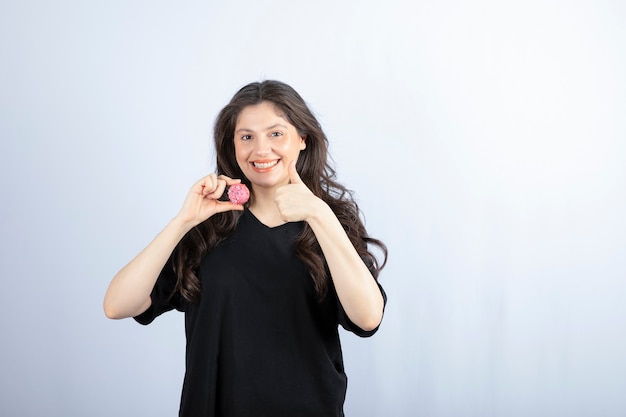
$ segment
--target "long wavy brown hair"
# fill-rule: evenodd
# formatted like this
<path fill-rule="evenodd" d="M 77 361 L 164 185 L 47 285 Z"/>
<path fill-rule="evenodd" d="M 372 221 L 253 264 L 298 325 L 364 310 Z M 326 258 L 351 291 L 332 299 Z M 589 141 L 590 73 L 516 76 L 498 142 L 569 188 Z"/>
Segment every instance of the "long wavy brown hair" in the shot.
<path fill-rule="evenodd" d="M 290 86 L 279 81 L 268 80 L 249 84 L 240 89 L 218 115 L 214 127 L 214 139 L 217 158 L 217 174 L 240 179 L 250 187 L 250 182 L 244 175 L 235 159 L 234 131 L 239 114 L 245 107 L 265 102 L 271 102 L 286 120 L 294 126 L 300 135 L 306 137 L 306 148 L 300 152 L 296 168 L 302 180 L 314 194 L 328 204 L 339 220 L 351 242 L 376 279 L 387 260 L 387 249 L 383 242 L 368 235 L 363 223 L 360 210 L 351 191 L 336 181 L 336 171 L 331 165 L 328 153 L 328 140 L 319 123 L 301 96 Z M 190 231 L 179 244 L 173 254 L 174 269 L 177 277 L 176 288 L 188 302 L 198 302 L 200 295 L 200 283 L 196 271 L 203 257 L 235 229 L 242 212 L 231 211 L 216 214 Z M 296 256 L 308 266 L 319 300 L 323 299 L 328 291 L 330 276 L 326 262 L 312 229 L 306 224 L 295 242 Z M 377 247 L 384 256 L 381 264 L 372 251 L 372 247 Z"/>

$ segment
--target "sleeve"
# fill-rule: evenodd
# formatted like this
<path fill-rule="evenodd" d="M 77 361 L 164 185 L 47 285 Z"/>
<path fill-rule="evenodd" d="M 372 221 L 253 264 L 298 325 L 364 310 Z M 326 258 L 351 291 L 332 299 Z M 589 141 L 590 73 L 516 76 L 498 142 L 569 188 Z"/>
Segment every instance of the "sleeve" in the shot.
<path fill-rule="evenodd" d="M 168 311 L 175 309 L 179 311 L 185 311 L 185 302 L 179 292 L 175 291 L 176 283 L 176 276 L 174 272 L 172 257 L 170 257 L 161 272 L 150 295 L 152 302 L 148 309 L 134 318 L 139 323 L 145 325 L 149 324 L 158 316 Z"/>
<path fill-rule="evenodd" d="M 338 322 L 344 329 L 353 333 L 360 337 L 371 337 L 378 331 L 380 324 L 374 330 L 367 331 L 354 324 L 349 318 L 337 296 L 334 286 L 332 284 L 332 288 L 337 305 Z M 381 285 L 375 277 L 376 276 L 373 263 L 369 262 L 364 258 L 362 259 L 370 271 L 372 277 L 376 282 L 383 298 L 383 319 L 387 301 L 387 297 L 386 293 Z M 327 268 L 327 272 L 330 277 L 330 272 Z M 382 317 L 381 322 L 382 324 Z"/>
<path fill-rule="evenodd" d="M 337 297 L 338 319 L 339 324 L 346 330 L 351 332 L 360 337 L 369 337 L 375 334 L 380 326 L 380 324 L 374 330 L 368 331 L 362 329 L 351 321 L 348 317 L 343 308 Z M 385 291 L 377 280 L 377 284 L 380 290 L 384 300 L 383 313 L 387 303 L 387 297 Z M 337 296 L 335 292 L 335 298 Z"/>

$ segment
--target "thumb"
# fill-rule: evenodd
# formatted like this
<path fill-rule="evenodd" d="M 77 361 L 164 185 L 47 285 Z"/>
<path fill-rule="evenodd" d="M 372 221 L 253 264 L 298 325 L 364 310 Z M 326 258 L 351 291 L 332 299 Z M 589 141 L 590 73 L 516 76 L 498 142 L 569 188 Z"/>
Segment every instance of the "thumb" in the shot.
<path fill-rule="evenodd" d="M 295 160 L 290 162 L 289 167 L 289 180 L 290 184 L 295 184 L 302 183 L 302 181 L 296 169 L 296 162 Z"/>

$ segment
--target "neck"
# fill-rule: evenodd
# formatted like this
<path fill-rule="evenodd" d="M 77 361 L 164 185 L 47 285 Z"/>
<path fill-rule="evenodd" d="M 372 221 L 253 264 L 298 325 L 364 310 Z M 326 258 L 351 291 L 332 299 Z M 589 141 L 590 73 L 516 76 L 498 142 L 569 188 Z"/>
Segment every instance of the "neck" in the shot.
<path fill-rule="evenodd" d="M 273 197 L 274 193 L 274 190 L 261 189 L 260 191 L 258 188 L 253 190 L 253 197 L 249 206 L 249 210 L 253 213 L 256 218 L 268 227 L 274 227 L 285 223 L 282 219 L 279 211 Z"/>

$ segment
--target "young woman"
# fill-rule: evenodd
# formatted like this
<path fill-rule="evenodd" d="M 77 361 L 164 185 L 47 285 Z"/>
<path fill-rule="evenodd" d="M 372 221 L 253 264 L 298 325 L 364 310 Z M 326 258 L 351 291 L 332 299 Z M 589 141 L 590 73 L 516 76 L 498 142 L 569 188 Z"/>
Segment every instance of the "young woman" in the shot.
<path fill-rule="evenodd" d="M 218 115 L 214 131 L 218 172 L 207 176 L 192 186 L 181 209 L 157 237 L 112 279 L 104 300 L 105 315 L 113 319 L 131 317 L 145 325 L 172 308 L 184 312 L 187 341 L 186 368 L 179 416 L 342 416 L 347 383 L 338 333 L 338 325 L 364 338 L 375 333 L 382 319 L 386 296 L 376 279 L 387 258 L 385 244 L 368 236 L 351 192 L 335 181 L 335 170 L 330 166 L 327 154 L 328 141 L 318 122 L 299 94 L 286 84 L 271 80 L 244 86 Z M 250 200 L 241 206 L 222 199 L 226 188 L 243 181 L 251 190 Z M 371 252 L 374 245 L 385 255 L 381 264 Z"/>

